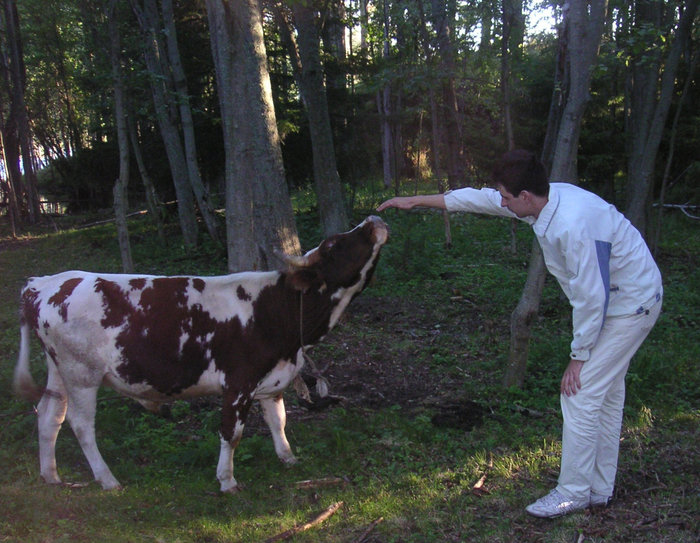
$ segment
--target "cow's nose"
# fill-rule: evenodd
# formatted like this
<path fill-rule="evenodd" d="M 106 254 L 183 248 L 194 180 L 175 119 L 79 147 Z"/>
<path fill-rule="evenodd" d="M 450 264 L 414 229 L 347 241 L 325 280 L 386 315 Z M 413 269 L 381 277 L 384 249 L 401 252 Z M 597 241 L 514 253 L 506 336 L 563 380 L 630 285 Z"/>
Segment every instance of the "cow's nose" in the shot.
<path fill-rule="evenodd" d="M 373 215 L 366 218 L 366 221 L 372 224 L 375 241 L 382 244 L 386 242 L 389 236 L 389 227 L 380 217 Z"/>

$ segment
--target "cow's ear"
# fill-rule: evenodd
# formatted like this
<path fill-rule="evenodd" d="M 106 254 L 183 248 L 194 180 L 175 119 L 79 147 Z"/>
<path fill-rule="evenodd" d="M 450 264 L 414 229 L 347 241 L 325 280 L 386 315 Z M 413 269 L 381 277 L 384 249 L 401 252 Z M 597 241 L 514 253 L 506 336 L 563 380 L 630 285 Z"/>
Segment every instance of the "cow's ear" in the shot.
<path fill-rule="evenodd" d="M 287 283 L 295 289 L 304 293 L 311 289 L 321 289 L 324 283 L 323 279 L 319 270 L 315 268 L 300 268 L 289 272 L 287 279 Z"/>

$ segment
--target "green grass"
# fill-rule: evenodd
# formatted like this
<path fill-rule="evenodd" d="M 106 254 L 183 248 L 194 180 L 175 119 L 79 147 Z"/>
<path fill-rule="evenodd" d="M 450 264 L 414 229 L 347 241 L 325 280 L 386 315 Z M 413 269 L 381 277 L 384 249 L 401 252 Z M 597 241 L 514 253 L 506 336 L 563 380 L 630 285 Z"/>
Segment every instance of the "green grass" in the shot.
<path fill-rule="evenodd" d="M 442 216 L 434 212 L 385 212 L 392 233 L 373 283 L 351 307 L 343 321 L 314 352 L 315 361 L 343 369 L 359 355 L 371 377 L 403 367 L 416 397 L 408 403 L 372 377 L 359 384 L 368 399 L 375 387 L 386 401 L 364 406 L 348 393 L 346 404 L 311 413 L 298 406 L 293 391 L 286 392 L 289 415 L 287 434 L 300 463 L 288 469 L 277 461 L 265 424 L 251 422 L 235 455 L 235 476 L 245 489 L 237 495 L 219 495 L 215 472 L 218 449 L 218 412 L 211 402 L 175 403 L 168 418 L 152 414 L 108 391 L 101 392 L 97 421 L 98 445 L 124 490 L 104 493 L 94 482 L 82 488 L 49 487 L 38 476 L 36 421 L 30 405 L 11 396 L 11 378 L 18 348 L 17 295 L 26 277 L 75 268 L 118 272 L 121 268 L 112 224 L 78 229 L 66 218 L 33 230 L 16 243 L 0 236 L 0 388 L 5 392 L 0 399 L 0 542 L 258 542 L 303 523 L 333 503 L 343 501 L 341 509 L 323 524 L 296 536 L 294 542 L 356 542 L 375 521 L 366 542 L 563 542 L 580 541 L 691 542 L 698 538 L 700 471 L 700 379 L 699 374 L 700 230 L 683 217 L 668 216 L 659 260 L 666 288 L 663 315 L 630 367 L 616 502 L 606 511 L 586 512 L 547 522 L 529 517 L 522 508 L 553 486 L 558 472 L 560 428 L 557 385 L 566 362 L 571 324 L 568 306 L 553 280 L 547 281 L 532 342 L 525 388 L 505 391 L 500 385 L 508 347 L 508 320 L 524 282 L 532 233 L 524 226 L 517 228 L 518 251 L 510 254 L 509 221 L 473 216 L 452 216 L 453 248 L 444 249 Z M 219 274 L 227 269 L 223 252 L 207 242 L 195 252 L 184 251 L 171 224 L 167 244 L 158 243 L 149 222 L 141 216 L 130 223 L 134 257 L 139 272 L 173 274 Z M 66 481 L 88 482 L 93 477 L 67 423 L 57 443 L 58 470 Z M 445 405 L 469 400 L 483 410 L 481 422 L 470 430 L 433 423 L 433 417 Z M 303 247 L 309 248 L 320 242 L 316 217 L 307 193 L 294 195 Z M 371 213 L 383 194 L 357 194 L 356 220 Z M 343 484 L 309 489 L 296 489 L 296 481 L 334 476 L 343 478 Z M 31 358 L 36 381 L 43 380 L 43 358 L 35 345 Z M 481 490 L 472 487 L 485 474 Z M 331 382 L 332 389 L 348 383 Z"/>

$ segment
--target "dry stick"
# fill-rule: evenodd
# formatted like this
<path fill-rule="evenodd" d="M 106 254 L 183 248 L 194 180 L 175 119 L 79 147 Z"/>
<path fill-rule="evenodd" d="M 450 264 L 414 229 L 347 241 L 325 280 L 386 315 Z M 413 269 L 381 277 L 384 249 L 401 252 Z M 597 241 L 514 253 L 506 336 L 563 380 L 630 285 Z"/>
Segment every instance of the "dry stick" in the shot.
<path fill-rule="evenodd" d="M 343 502 L 341 501 L 333 504 L 312 520 L 300 526 L 297 526 L 274 536 L 266 540 L 265 543 L 273 543 L 290 539 L 290 538 L 299 533 L 307 530 L 325 521 L 343 506 Z"/>
<path fill-rule="evenodd" d="M 383 517 L 379 517 L 379 518 L 372 522 L 355 543 L 364 543 L 369 535 L 376 527 L 379 523 L 383 522 Z"/>
<path fill-rule="evenodd" d="M 322 478 L 313 480 L 305 480 L 296 482 L 294 486 L 298 489 L 303 489 L 323 487 L 338 485 L 343 483 L 346 481 L 342 478 L 336 477 L 326 477 Z"/>

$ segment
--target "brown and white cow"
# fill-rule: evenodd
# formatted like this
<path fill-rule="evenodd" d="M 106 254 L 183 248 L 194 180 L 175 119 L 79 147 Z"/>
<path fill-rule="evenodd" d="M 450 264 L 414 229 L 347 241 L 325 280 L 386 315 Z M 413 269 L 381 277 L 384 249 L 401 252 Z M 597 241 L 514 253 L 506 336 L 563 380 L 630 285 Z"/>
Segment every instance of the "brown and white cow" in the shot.
<path fill-rule="evenodd" d="M 284 432 L 286 416 L 282 393 L 304 365 L 302 346 L 316 343 L 333 327 L 351 299 L 363 290 L 376 266 L 380 251 L 389 236 L 384 221 L 372 215 L 351 231 L 330 237 L 302 257 L 288 257 L 289 268 L 281 271 L 237 273 L 218 277 L 174 277 L 116 274 L 101 274 L 73 271 L 29 279 L 22 292 L 20 353 L 13 382 L 17 393 L 38 400 L 38 418 L 41 476 L 49 483 L 60 483 L 55 460 L 55 442 L 64 418 L 69 421 L 97 481 L 107 490 L 121 486 L 102 458 L 95 441 L 96 391 L 103 384 L 148 406 L 177 399 L 222 394 L 221 447 L 216 474 L 223 492 L 236 492 L 237 483 L 233 476 L 233 456 L 254 398 L 260 401 L 279 458 L 286 463 L 296 462 Z M 47 355 L 48 381 L 45 390 L 38 389 L 29 371 L 30 332 L 35 331 Z"/>

